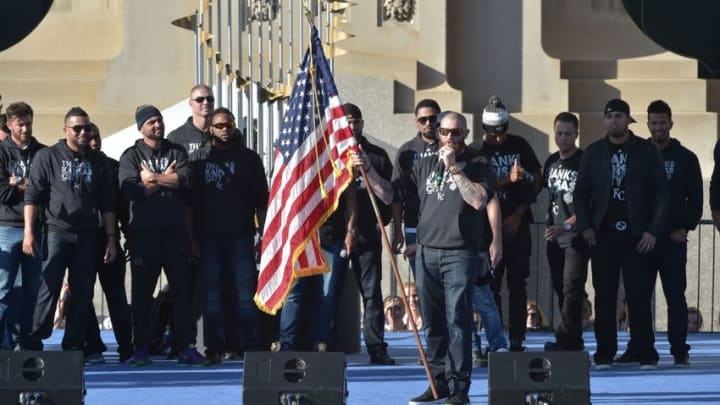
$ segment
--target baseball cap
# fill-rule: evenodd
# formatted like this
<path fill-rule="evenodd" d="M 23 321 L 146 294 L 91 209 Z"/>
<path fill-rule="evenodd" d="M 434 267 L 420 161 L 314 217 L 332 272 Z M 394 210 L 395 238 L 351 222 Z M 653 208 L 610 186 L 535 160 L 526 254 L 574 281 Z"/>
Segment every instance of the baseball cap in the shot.
<path fill-rule="evenodd" d="M 629 118 L 631 123 L 638 122 L 630 116 L 630 108 L 627 102 L 617 98 L 608 101 L 605 106 L 604 110 L 604 114 L 607 114 L 611 112 L 622 112 L 626 114 Z"/>

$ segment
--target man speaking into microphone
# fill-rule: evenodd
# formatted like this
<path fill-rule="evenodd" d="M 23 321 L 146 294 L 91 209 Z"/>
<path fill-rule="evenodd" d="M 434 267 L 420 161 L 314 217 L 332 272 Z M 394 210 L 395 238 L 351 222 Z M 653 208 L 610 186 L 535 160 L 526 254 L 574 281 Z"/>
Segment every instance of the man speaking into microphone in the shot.
<path fill-rule="evenodd" d="M 472 312 L 471 295 L 480 265 L 480 243 L 485 217 L 484 212 L 487 202 L 492 197 L 495 181 L 493 169 L 479 151 L 467 147 L 465 141 L 469 133 L 465 117 L 457 112 L 443 112 L 439 117 L 438 136 L 440 147 L 438 156 L 429 156 L 418 161 L 404 180 L 411 182 L 416 186 L 421 203 L 419 223 L 417 229 L 416 275 L 422 315 L 425 326 L 428 363 L 440 398 L 447 398 L 444 404 L 469 404 L 468 394 L 472 367 L 471 333 L 472 329 Z M 411 400 L 410 404 L 434 403 L 432 391 L 429 387 L 426 392 Z"/>

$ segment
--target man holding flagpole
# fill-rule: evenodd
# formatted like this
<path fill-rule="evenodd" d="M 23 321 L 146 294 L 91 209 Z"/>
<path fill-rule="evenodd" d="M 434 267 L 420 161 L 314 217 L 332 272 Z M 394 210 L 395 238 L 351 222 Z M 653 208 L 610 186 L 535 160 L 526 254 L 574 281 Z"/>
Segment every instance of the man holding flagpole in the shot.
<path fill-rule="evenodd" d="M 297 277 L 323 273 L 329 271 L 317 235 L 318 229 L 338 207 L 341 196 L 352 180 L 348 151 L 356 144 L 344 113 L 316 28 L 312 26 L 311 45 L 303 59 L 281 127 L 276 150 L 261 256 L 260 271 L 255 302 L 261 310 L 274 315 L 280 309 Z"/>
<path fill-rule="evenodd" d="M 423 158 L 416 163 L 407 179 L 416 185 L 420 199 L 420 219 L 417 230 L 416 277 L 423 320 L 425 327 L 428 362 L 438 397 L 446 399 L 444 405 L 465 405 L 470 403 L 468 397 L 472 367 L 471 333 L 472 329 L 472 292 L 480 267 L 480 242 L 484 227 L 485 215 L 483 211 L 494 192 L 495 174 L 487 159 L 478 151 L 464 144 L 469 132 L 464 115 L 447 111 L 438 116 L 439 155 Z M 410 404 L 438 403 L 430 387 L 426 392 L 410 400 Z"/>

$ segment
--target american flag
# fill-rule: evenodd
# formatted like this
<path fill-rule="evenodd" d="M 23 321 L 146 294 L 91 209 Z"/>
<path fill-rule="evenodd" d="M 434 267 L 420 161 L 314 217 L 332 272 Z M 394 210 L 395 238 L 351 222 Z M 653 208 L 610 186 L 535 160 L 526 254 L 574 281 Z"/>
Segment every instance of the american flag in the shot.
<path fill-rule="evenodd" d="M 273 172 L 261 254 L 260 270 L 255 301 L 258 307 L 265 312 L 275 314 L 282 305 L 296 277 L 328 272 L 317 235 L 320 226 L 338 206 L 340 196 L 353 179 L 348 166 L 348 150 L 355 145 L 330 69 L 327 63 L 317 31 L 313 25 L 310 48 L 306 52 L 290 98 L 288 109 L 284 115 L 276 148 Z"/>

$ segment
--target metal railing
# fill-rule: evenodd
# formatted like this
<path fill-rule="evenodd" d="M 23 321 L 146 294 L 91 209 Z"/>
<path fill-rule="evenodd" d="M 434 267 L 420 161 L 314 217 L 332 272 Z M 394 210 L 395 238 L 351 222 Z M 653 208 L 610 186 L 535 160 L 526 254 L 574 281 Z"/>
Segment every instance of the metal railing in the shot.
<path fill-rule="evenodd" d="M 686 298 L 689 306 L 698 307 L 703 319 L 703 324 L 700 330 L 706 332 L 714 332 L 720 330 L 720 322 L 716 305 L 716 295 L 720 293 L 716 284 L 716 255 L 718 251 L 717 231 L 712 220 L 704 219 L 700 223 L 696 230 L 688 233 L 688 258 L 686 268 L 687 279 Z M 552 286 L 546 253 L 546 242 L 543 237 L 545 226 L 545 222 L 535 222 L 531 229 L 533 241 L 533 251 L 531 257 L 531 270 L 527 285 L 529 299 L 536 300 L 544 312 L 549 325 L 556 325 L 560 318 L 560 313 Z M 659 277 L 656 282 L 653 304 L 654 325 L 657 331 L 667 331 L 667 307 Z M 595 299 L 591 281 L 592 263 L 590 263 L 588 278 L 585 286 L 591 302 Z M 507 313 L 506 307 L 502 314 Z"/>

